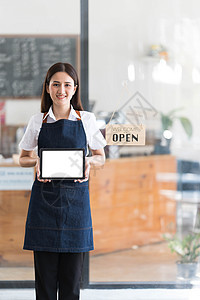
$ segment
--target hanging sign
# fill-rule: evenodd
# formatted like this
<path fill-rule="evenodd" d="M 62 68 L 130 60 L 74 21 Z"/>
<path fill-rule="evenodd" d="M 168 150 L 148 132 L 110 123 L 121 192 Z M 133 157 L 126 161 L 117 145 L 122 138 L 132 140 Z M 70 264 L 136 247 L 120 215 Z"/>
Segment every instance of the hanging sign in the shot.
<path fill-rule="evenodd" d="M 106 127 L 106 140 L 108 145 L 141 145 L 139 146 L 145 145 L 145 129 L 144 125 L 123 124 L 107 124 Z"/>

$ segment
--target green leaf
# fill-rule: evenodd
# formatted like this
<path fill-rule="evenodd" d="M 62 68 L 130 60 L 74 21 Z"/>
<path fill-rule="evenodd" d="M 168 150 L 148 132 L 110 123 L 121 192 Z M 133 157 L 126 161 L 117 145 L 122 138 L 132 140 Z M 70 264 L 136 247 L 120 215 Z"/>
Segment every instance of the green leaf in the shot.
<path fill-rule="evenodd" d="M 161 118 L 163 131 L 168 129 L 172 126 L 173 122 L 168 116 L 161 113 Z"/>
<path fill-rule="evenodd" d="M 198 250 L 200 247 L 200 234 L 199 234 L 192 233 L 187 235 L 183 238 L 178 238 L 176 235 L 172 236 L 163 235 L 163 237 L 168 243 L 168 245 L 172 253 L 174 252 L 179 256 L 180 260 L 180 262 L 184 263 L 193 262 L 198 258 L 200 254 L 200 250 Z"/>
<path fill-rule="evenodd" d="M 175 115 L 177 111 L 179 111 L 183 109 L 185 107 L 181 107 L 174 109 L 165 114 L 161 112 L 160 111 L 161 116 L 162 128 L 163 131 L 171 128 L 175 119 L 178 119 L 181 123 L 182 126 L 186 133 L 189 138 L 191 138 L 193 131 L 192 124 L 188 118 L 184 117 L 180 117 Z"/>
<path fill-rule="evenodd" d="M 193 131 L 192 125 L 189 119 L 185 117 L 179 117 L 179 119 L 185 131 L 189 138 L 191 138 Z"/>

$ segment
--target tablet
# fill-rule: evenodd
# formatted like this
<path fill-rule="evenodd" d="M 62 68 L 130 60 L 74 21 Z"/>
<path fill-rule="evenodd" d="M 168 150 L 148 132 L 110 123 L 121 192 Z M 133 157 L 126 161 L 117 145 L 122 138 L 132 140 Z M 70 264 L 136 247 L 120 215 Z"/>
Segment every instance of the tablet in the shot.
<path fill-rule="evenodd" d="M 85 150 L 81 148 L 82 149 L 72 148 L 40 148 L 40 178 L 43 179 L 57 180 L 68 179 L 85 179 Z"/>

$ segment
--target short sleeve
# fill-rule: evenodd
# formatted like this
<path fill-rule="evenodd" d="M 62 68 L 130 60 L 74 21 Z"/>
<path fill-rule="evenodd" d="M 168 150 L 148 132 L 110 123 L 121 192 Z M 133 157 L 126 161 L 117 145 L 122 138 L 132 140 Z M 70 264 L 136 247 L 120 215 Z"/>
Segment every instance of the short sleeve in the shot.
<path fill-rule="evenodd" d="M 89 117 L 86 124 L 84 124 L 88 126 L 85 126 L 86 130 L 86 134 L 88 142 L 89 147 L 94 150 L 97 150 L 105 147 L 107 143 L 102 134 L 98 126 L 95 115 L 93 113 L 89 113 Z"/>
<path fill-rule="evenodd" d="M 34 120 L 34 116 L 32 116 L 29 121 L 26 129 L 21 141 L 20 140 L 19 147 L 21 149 L 23 149 L 27 151 L 31 151 L 34 150 L 37 145 L 37 132 L 36 125 Z"/>

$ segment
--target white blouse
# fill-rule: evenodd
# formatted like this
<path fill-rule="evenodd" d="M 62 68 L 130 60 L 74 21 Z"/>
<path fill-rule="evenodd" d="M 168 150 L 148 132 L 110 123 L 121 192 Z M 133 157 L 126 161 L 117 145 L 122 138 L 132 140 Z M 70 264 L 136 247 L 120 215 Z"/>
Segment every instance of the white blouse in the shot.
<path fill-rule="evenodd" d="M 87 143 L 91 149 L 96 150 L 100 149 L 106 146 L 106 142 L 102 134 L 99 129 L 97 124 L 95 115 L 93 113 L 85 111 L 80 111 L 81 118 L 86 135 Z M 19 148 L 29 151 L 33 150 L 37 147 L 38 143 L 38 138 L 40 130 L 42 126 L 43 118 L 44 113 L 38 113 L 34 115 L 30 119 L 23 137 L 19 144 Z M 51 106 L 45 118 L 47 118 L 47 123 L 52 123 L 57 121 L 53 113 L 52 106 Z M 70 113 L 68 119 L 76 122 L 79 117 L 74 109 L 71 104 Z"/>

